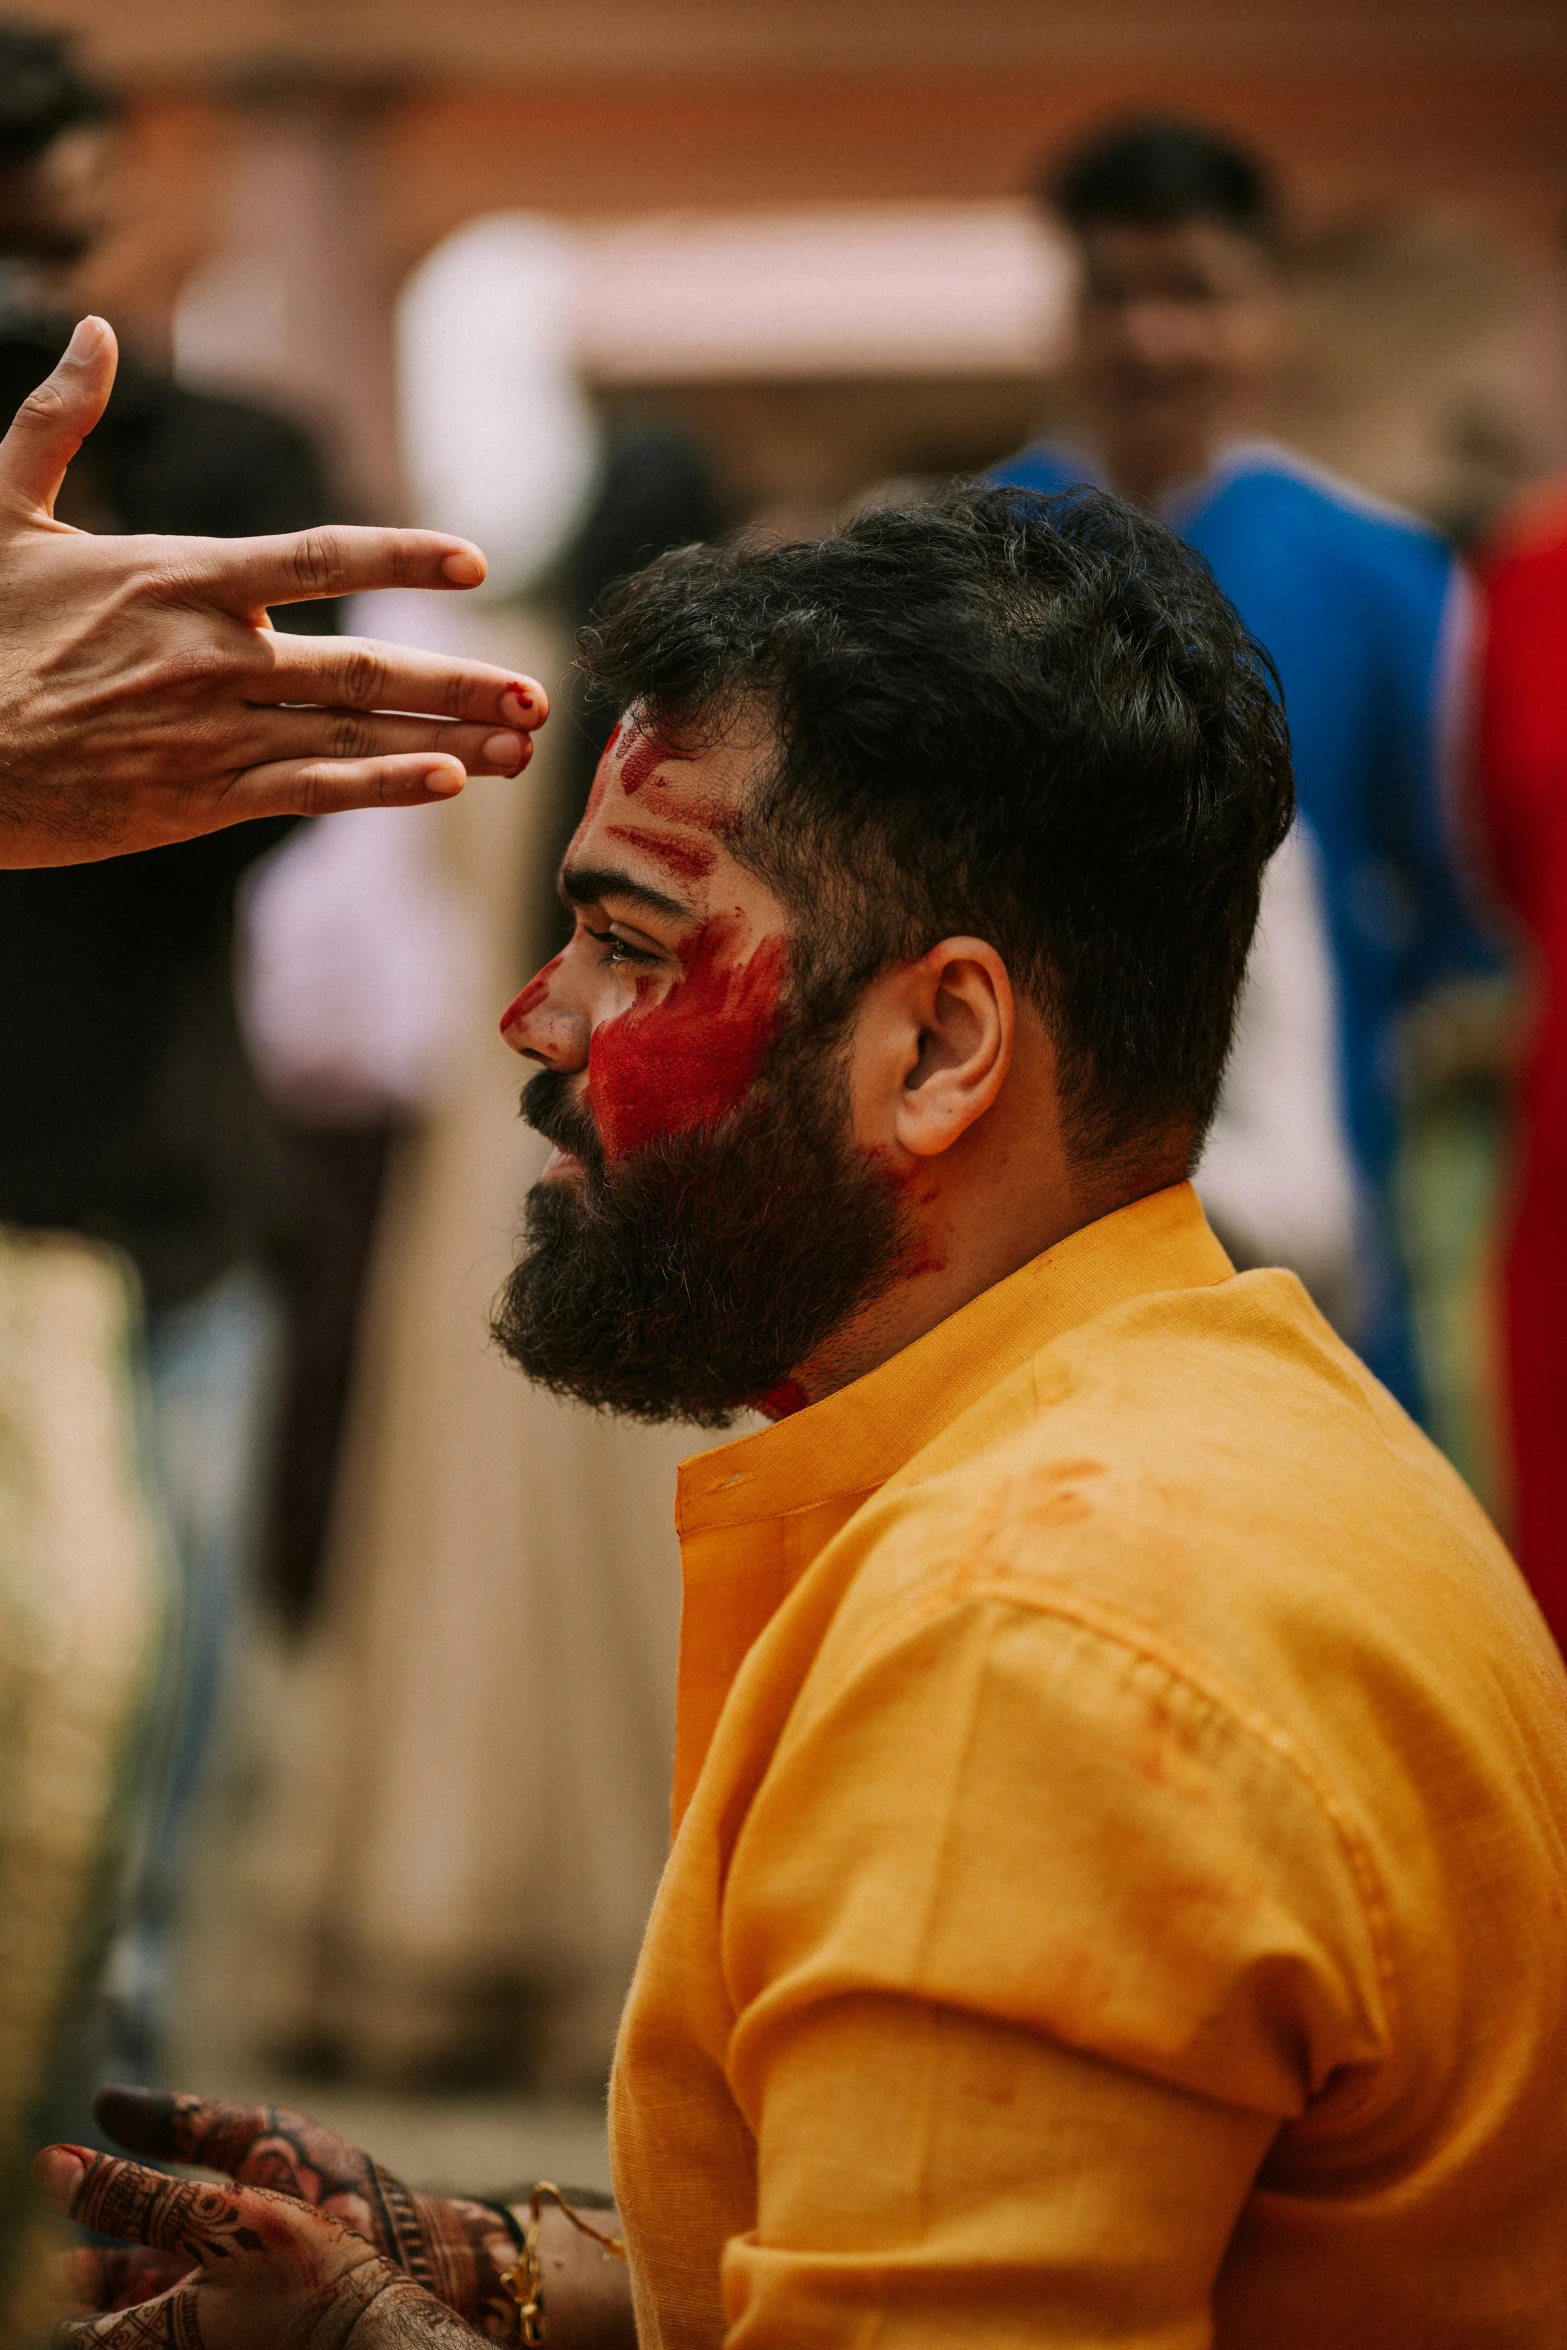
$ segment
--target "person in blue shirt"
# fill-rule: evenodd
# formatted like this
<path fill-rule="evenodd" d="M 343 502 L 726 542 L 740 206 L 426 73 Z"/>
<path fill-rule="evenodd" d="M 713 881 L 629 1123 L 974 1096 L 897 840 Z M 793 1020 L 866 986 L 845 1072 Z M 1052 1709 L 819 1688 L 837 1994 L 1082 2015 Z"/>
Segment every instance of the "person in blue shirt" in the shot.
<path fill-rule="evenodd" d="M 1402 1010 L 1435 983 L 1486 962 L 1450 837 L 1448 772 L 1467 606 L 1463 575 L 1441 535 L 1253 435 L 1280 347 L 1282 301 L 1279 211 L 1266 169 L 1228 141 L 1183 123 L 1146 121 L 1111 127 L 1068 158 L 1043 191 L 1079 249 L 1081 264 L 1075 382 L 1081 429 L 1032 446 L 993 470 L 990 480 L 1048 492 L 1086 481 L 1109 487 L 1165 519 L 1208 559 L 1217 580 L 1278 666 L 1292 736 L 1304 841 L 1326 935 L 1338 1115 L 1353 1182 L 1354 1303 L 1347 1335 L 1408 1409 L 1423 1400 L 1390 1199 L 1398 1129 L 1396 1031 Z"/>

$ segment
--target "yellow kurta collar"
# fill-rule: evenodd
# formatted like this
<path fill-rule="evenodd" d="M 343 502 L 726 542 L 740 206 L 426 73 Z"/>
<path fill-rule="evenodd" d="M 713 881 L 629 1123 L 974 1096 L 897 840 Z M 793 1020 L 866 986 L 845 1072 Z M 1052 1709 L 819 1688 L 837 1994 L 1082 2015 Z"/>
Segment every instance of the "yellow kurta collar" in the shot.
<path fill-rule="evenodd" d="M 745 1654 L 812 1559 L 861 1505 L 986 1393 L 1057 1337 L 1138 1294 L 1216 1284 L 1234 1271 L 1188 1183 L 1156 1192 L 1079 1230 L 977 1297 L 864 1377 L 787 1419 L 681 1464 L 677 1508 L 684 1572 L 675 1800 L 678 1823 L 734 1676 Z"/>
<path fill-rule="evenodd" d="M 815 1506 L 840 1494 L 877 1489 L 986 1391 L 1058 1336 L 1133 1296 L 1158 1290 L 1211 1285 L 1234 1270 L 1208 1225 L 1191 1184 L 1182 1183 L 1146 1197 L 1070 1234 L 852 1384 L 778 1423 L 686 1461 L 679 1470 L 678 1522 L 681 1535 Z"/>

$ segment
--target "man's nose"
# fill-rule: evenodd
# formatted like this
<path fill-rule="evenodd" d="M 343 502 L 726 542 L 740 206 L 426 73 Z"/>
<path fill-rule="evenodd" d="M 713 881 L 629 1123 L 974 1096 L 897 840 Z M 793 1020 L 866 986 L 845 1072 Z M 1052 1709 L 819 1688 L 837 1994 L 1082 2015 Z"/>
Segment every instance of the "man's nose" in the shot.
<path fill-rule="evenodd" d="M 587 1066 L 591 1029 L 585 1008 L 574 1002 L 563 971 L 564 954 L 547 964 L 524 988 L 502 1016 L 500 1026 L 503 1039 L 514 1052 L 539 1061 L 548 1068 L 571 1072 Z"/>

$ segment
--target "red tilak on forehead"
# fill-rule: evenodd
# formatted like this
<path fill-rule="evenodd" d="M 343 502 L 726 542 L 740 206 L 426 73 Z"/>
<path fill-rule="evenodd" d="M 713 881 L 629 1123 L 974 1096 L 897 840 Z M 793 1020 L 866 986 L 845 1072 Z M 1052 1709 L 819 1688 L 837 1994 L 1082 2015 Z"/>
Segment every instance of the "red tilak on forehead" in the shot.
<path fill-rule="evenodd" d="M 657 1138 L 716 1122 L 748 1093 L 782 1024 L 780 997 L 788 950 L 782 936 L 765 940 L 743 965 L 729 961 L 739 928 L 732 917 L 715 916 L 683 952 L 683 978 L 660 1000 L 645 993 L 627 1011 L 596 1029 L 591 1042 L 586 1096 L 609 1159 Z"/>
<path fill-rule="evenodd" d="M 628 798 L 634 798 L 650 780 L 659 786 L 660 812 L 674 821 L 686 823 L 721 834 L 733 826 L 720 800 L 681 796 L 672 788 L 674 779 L 656 773 L 665 764 L 689 764 L 689 756 L 663 735 L 640 726 L 635 719 L 625 718 L 616 725 L 600 757 L 584 813 L 577 829 L 577 839 L 598 814 L 612 782 L 617 782 Z M 709 869 L 672 854 L 663 859 L 671 868 L 698 877 Z"/>
<path fill-rule="evenodd" d="M 655 771 L 664 764 L 684 762 L 686 756 L 664 736 L 637 723 L 634 729 L 634 736 L 621 763 L 619 780 L 628 797 L 635 796 L 647 782 L 655 778 Z"/>
<path fill-rule="evenodd" d="M 605 827 L 607 837 L 623 841 L 641 849 L 652 858 L 680 877 L 694 881 L 704 879 L 711 873 L 717 860 L 717 850 L 705 842 L 697 840 L 680 840 L 663 830 L 644 830 L 636 827 L 612 824 Z"/>

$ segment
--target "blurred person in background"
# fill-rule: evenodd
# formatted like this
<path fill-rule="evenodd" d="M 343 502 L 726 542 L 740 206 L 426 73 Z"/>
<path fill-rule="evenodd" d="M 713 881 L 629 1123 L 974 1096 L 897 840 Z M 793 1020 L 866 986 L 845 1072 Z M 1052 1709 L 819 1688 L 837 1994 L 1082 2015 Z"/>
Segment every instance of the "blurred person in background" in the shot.
<path fill-rule="evenodd" d="M 250 1564 L 280 1340 L 280 1302 L 266 1268 L 282 1229 L 284 1186 L 280 1148 L 239 1039 L 231 976 L 234 892 L 241 876 L 290 826 L 284 817 L 89 866 L 0 873 L 0 1217 L 12 1225 L 74 1232 L 119 1246 L 135 1263 L 144 1293 L 155 1464 L 183 1579 L 183 1631 L 176 1685 L 165 1691 L 170 1733 L 131 1924 L 112 1958 L 109 2045 L 83 2061 L 152 2077 L 185 1820 L 208 1745 L 227 1631 Z M 331 500 L 307 436 L 280 418 L 185 391 L 133 363 L 122 365 L 102 423 L 73 466 L 57 508 L 61 518 L 97 531 L 192 531 L 220 537 L 311 526 L 333 519 Z M 84 257 L 103 224 L 96 207 L 111 100 L 76 68 L 63 39 L 0 25 L 0 241 L 8 299 L 0 341 L 0 412 L 12 413 L 57 362 L 67 338 L 53 309 L 63 271 Z M 333 606 L 313 603 L 287 616 L 307 633 L 334 627 Z"/>
<path fill-rule="evenodd" d="M 1503 1367 L 1511 1468 L 1513 1533 L 1518 1558 L 1560 1643 L 1567 1647 L 1567 482 L 1557 482 L 1538 492 L 1496 533 L 1481 569 L 1486 605 L 1480 734 L 1479 803 L 1492 872 L 1533 950 L 1534 1003 L 1516 1111 L 1511 1215 L 1503 1268 Z"/>
<path fill-rule="evenodd" d="M 113 333 L 90 317 L 0 441 L 0 861 L 7 883 L 27 867 L 90 866 L 121 851 L 223 833 L 245 815 L 423 805 L 461 792 L 466 773 L 516 772 L 547 703 L 540 687 L 478 660 L 415 654 L 369 640 L 275 636 L 260 624 L 266 604 L 410 581 L 435 589 L 475 585 L 485 574 L 479 551 L 442 533 L 321 529 L 246 540 L 93 536 L 55 519 L 53 508 L 69 464 L 102 415 L 116 372 Z M 25 2192 L 25 2150 L 53 2115 L 85 2116 L 83 2093 L 96 2066 L 105 1939 L 122 1913 L 127 1859 L 146 1833 L 149 1739 L 168 1718 L 168 1635 L 179 1620 L 164 1512 L 147 1479 L 147 1367 L 138 1279 L 123 1252 L 100 1241 L 0 1226 L 0 1724 L 0 2338 L 34 2341 L 47 2323 L 49 2238 Z M 98 1009 L 105 1027 L 125 1008 L 110 994 Z"/>
<path fill-rule="evenodd" d="M 145 1305 L 154 1459 L 184 1583 L 180 1659 L 165 1694 L 169 1726 L 131 1923 L 111 1962 L 110 2050 L 81 2050 L 83 2069 L 154 2070 L 168 1935 L 179 1883 L 183 1830 L 210 1733 L 228 1625 L 249 1568 L 279 1344 L 279 1299 L 267 1265 L 283 1225 L 286 1190 L 277 1137 L 240 1043 L 231 978 L 235 885 L 290 826 L 281 816 L 134 855 L 0 875 L 0 1219 L 15 1227 L 71 1232 L 121 1248 L 138 1269 Z M 94 532 L 167 532 L 223 538 L 301 530 L 333 519 L 333 502 L 308 436 L 291 422 L 238 402 L 193 393 L 132 362 L 121 369 L 102 420 L 67 477 L 58 517 Z M 56 305 L 99 229 L 103 146 L 114 109 L 107 93 L 78 71 L 63 40 L 28 28 L 0 25 L 0 412 L 16 410 L 59 360 L 68 338 Z M 291 632 L 332 631 L 335 606 L 315 600 L 282 615 Z"/>
<path fill-rule="evenodd" d="M 1080 437 L 1036 444 L 998 468 L 991 478 L 1045 491 L 1086 480 L 1104 483 L 1169 521 L 1206 559 L 1279 670 L 1292 734 L 1301 812 L 1297 833 L 1269 879 L 1254 977 L 1200 1187 L 1241 1262 L 1294 1262 L 1379 1377 L 1418 1415 L 1424 1398 L 1390 1197 L 1399 1123 L 1394 1077 L 1396 1024 L 1403 1009 L 1440 980 L 1485 962 L 1450 839 L 1447 789 L 1467 603 L 1452 551 L 1432 529 L 1374 502 L 1282 448 L 1245 437 L 1264 413 L 1282 336 L 1281 224 L 1267 169 L 1230 141 L 1180 122 L 1143 121 L 1107 128 L 1051 172 L 1044 193 L 1080 250 L 1077 368 Z M 1353 1236 L 1349 1283 L 1328 1262 L 1334 1226 Z M 1327 1208 L 1317 1235 L 1301 1229 L 1314 1198 Z"/>

